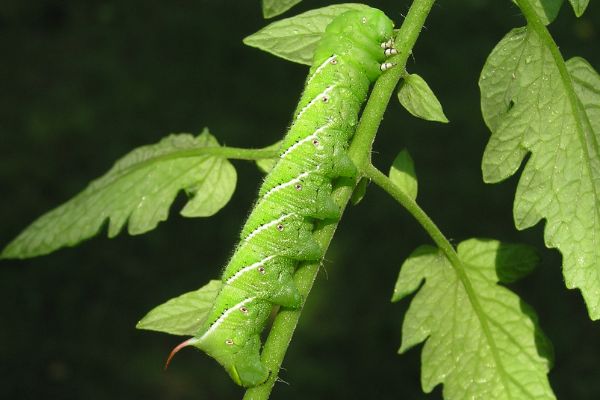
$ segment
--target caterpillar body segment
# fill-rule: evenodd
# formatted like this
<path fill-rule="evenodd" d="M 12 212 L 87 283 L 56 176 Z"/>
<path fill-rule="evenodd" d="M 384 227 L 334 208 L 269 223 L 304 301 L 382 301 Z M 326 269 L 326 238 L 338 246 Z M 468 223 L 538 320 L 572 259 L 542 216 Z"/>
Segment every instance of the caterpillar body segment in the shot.
<path fill-rule="evenodd" d="M 300 172 L 295 177 L 275 186 L 270 190 L 259 200 L 261 204 L 257 204 L 256 208 L 259 212 L 254 211 L 252 217 L 254 224 L 247 224 L 242 231 L 243 238 L 259 226 L 264 225 L 281 215 L 287 212 L 303 215 L 311 219 L 339 219 L 341 210 L 331 197 L 332 184 L 330 180 L 320 175 Z M 298 197 L 298 192 L 303 192 L 302 196 Z"/>
<path fill-rule="evenodd" d="M 237 384 L 247 387 L 259 385 L 267 379 L 270 372 L 260 360 L 260 336 L 274 305 L 296 308 L 302 304 L 302 298 L 293 282 L 294 269 L 300 261 L 316 261 L 322 259 L 324 252 L 313 237 L 314 221 L 322 219 L 340 219 L 340 210 L 332 198 L 332 180 L 338 177 L 352 177 L 356 175 L 356 169 L 347 155 L 348 146 L 356 127 L 360 110 L 367 96 L 370 85 L 379 77 L 386 55 L 380 44 L 391 39 L 394 23 L 376 8 L 357 11 L 349 11 L 335 18 L 328 26 L 316 50 L 305 88 L 295 113 L 289 130 L 282 143 L 279 160 L 266 177 L 259 191 L 259 197 L 241 232 L 240 241 L 222 275 L 223 286 L 203 326 L 196 336 L 174 349 L 171 356 L 183 346 L 191 345 L 205 351 L 223 366 Z"/>
<path fill-rule="evenodd" d="M 265 299 L 274 304 L 279 305 L 284 307 L 295 308 L 299 306 L 302 299 L 293 282 L 293 274 L 296 262 L 290 259 L 281 257 L 269 256 L 261 261 L 251 264 L 234 274 L 228 276 L 224 276 L 225 286 L 229 288 L 233 288 L 244 294 L 250 293 L 254 293 L 257 298 Z M 256 279 L 257 275 L 261 279 Z"/>
<path fill-rule="evenodd" d="M 285 173 L 292 176 L 300 171 L 313 171 L 318 169 L 318 175 L 326 178 L 330 181 L 337 177 L 355 177 L 357 170 L 347 154 L 348 143 L 339 141 L 347 134 L 332 122 L 325 121 L 322 126 L 307 136 L 296 138 L 284 144 L 286 150 L 281 154 L 278 168 L 282 171 L 289 170 Z M 283 182 L 279 175 L 268 175 L 259 195 L 265 193 Z M 304 122 L 300 126 L 300 121 L 292 127 L 297 131 L 315 129 Z M 293 157 L 287 157 L 293 151 Z"/>

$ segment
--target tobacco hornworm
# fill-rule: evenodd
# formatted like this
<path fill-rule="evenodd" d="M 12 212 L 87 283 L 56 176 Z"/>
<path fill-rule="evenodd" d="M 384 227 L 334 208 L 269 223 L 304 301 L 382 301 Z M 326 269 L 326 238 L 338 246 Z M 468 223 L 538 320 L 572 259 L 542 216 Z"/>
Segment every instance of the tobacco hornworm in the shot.
<path fill-rule="evenodd" d="M 394 54 L 390 41 L 394 23 L 382 12 L 376 9 L 365 8 L 359 11 L 349 11 L 338 16 L 329 24 L 315 52 L 313 65 L 290 128 L 282 143 L 279 160 L 265 179 L 259 191 L 259 198 L 241 232 L 241 239 L 222 276 L 223 286 L 203 327 L 196 336 L 183 342 L 172 351 L 169 360 L 180 348 L 191 345 L 205 351 L 223 366 L 237 384 L 247 387 L 255 386 L 265 381 L 270 373 L 260 360 L 260 334 L 274 305 L 295 308 L 300 306 L 302 299 L 292 280 L 297 262 L 322 259 L 324 253 L 312 235 L 315 220 L 340 218 L 340 210 L 331 197 L 333 179 L 340 177 L 355 177 L 356 169 L 346 152 L 356 126 L 360 109 L 366 98 L 370 86 L 391 63 L 382 63 L 387 55 Z"/>

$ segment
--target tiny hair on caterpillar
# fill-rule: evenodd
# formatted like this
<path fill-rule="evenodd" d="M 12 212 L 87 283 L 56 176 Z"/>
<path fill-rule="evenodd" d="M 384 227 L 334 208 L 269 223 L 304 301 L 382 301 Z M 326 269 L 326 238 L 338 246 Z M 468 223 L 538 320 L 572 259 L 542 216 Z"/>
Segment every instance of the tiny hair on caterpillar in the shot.
<path fill-rule="evenodd" d="M 222 275 L 223 285 L 203 326 L 196 335 L 174 348 L 167 361 L 167 366 L 175 353 L 184 347 L 193 346 L 205 352 L 219 362 L 239 386 L 252 387 L 263 383 L 271 373 L 260 359 L 261 343 L 260 336 L 274 307 L 298 308 L 304 302 L 293 281 L 296 266 L 303 261 L 321 261 L 325 253 L 312 235 L 317 220 L 339 220 L 342 212 L 331 196 L 334 179 L 342 177 L 354 178 L 358 171 L 347 154 L 350 141 L 355 131 L 360 111 L 371 86 L 382 73 L 394 65 L 385 60 L 396 53 L 392 42 L 393 23 L 382 11 L 367 7 L 360 10 L 347 11 L 333 19 L 326 29 L 316 49 L 305 87 L 289 129 L 282 142 L 278 161 L 265 178 L 259 191 L 258 198 L 241 232 L 240 240 Z"/>

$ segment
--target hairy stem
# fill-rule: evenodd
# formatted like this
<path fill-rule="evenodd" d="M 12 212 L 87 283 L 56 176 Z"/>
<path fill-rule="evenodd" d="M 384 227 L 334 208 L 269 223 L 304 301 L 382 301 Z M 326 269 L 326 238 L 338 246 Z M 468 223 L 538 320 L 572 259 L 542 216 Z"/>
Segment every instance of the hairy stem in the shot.
<path fill-rule="evenodd" d="M 370 165 L 370 158 L 372 145 L 387 105 L 399 80 L 404 73 L 407 60 L 421 31 L 425 21 L 435 0 L 414 0 L 399 31 L 395 38 L 396 47 L 398 54 L 388 60 L 396 66 L 384 73 L 377 81 L 366 105 L 348 153 L 362 174 Z M 269 379 L 261 385 L 247 390 L 244 399 L 249 400 L 267 400 L 278 376 L 281 365 L 302 311 L 301 307 L 297 309 L 281 309 L 275 319 L 262 353 L 262 360 L 271 371 Z M 312 287 L 320 267 L 320 263 L 305 263 L 300 266 L 295 274 L 294 279 L 300 293 L 306 298 Z M 325 222 L 317 226 L 315 233 L 315 237 L 323 249 L 327 249 L 339 222 Z M 336 185 L 333 194 L 335 201 L 344 209 L 349 201 L 357 180 L 352 182 L 342 181 Z"/>

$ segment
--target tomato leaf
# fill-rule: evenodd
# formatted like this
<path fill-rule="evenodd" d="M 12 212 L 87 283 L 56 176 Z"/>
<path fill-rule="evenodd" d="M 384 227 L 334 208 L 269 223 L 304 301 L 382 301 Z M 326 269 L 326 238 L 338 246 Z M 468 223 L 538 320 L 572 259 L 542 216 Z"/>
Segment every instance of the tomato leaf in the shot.
<path fill-rule="evenodd" d="M 0 258 L 26 258 L 46 254 L 65 246 L 73 246 L 97 234 L 104 223 L 108 220 L 108 237 L 115 237 L 127 223 L 128 232 L 133 235 L 145 233 L 155 228 L 159 222 L 167 219 L 169 208 L 180 190 L 184 189 L 190 198 L 181 212 L 185 217 L 205 217 L 213 215 L 226 205 L 231 197 L 236 185 L 236 171 L 228 160 L 204 151 L 219 146 L 215 138 L 207 130 L 195 137 L 189 134 L 171 134 L 155 144 L 139 147 L 120 159 L 106 174 L 90 183 L 85 189 L 70 200 L 38 218 L 10 243 L 6 246 Z"/>
<path fill-rule="evenodd" d="M 452 265 L 440 250 L 429 246 L 423 246 L 414 251 L 402 266 L 392 300 L 397 301 L 418 290 L 406 314 L 402 329 L 401 353 L 421 342 L 425 342 L 422 352 L 422 372 L 421 379 L 423 390 L 429 394 L 437 384 L 444 384 L 443 393 L 445 400 L 480 399 L 555 399 L 547 375 L 552 360 L 552 347 L 539 328 L 537 318 L 532 309 L 508 289 L 497 284 L 502 280 L 520 277 L 533 269 L 537 261 L 535 253 L 528 246 L 503 244 L 493 240 L 471 239 L 458 244 L 459 265 Z"/>
<path fill-rule="evenodd" d="M 517 171 L 527 154 L 531 154 L 524 168 L 517 187 L 513 211 L 516 227 L 521 230 L 535 225 L 542 219 L 546 219 L 544 239 L 547 246 L 559 249 L 563 256 L 563 271 L 567 288 L 580 288 L 592 319 L 600 319 L 600 117 L 598 110 L 600 103 L 600 77 L 587 62 L 580 58 L 573 58 L 565 64 L 554 44 L 548 38 L 539 36 L 534 29 L 522 28 L 512 30 L 496 47 L 488 58 L 480 78 L 482 114 L 492 134 L 483 156 L 482 166 L 484 181 L 492 183 L 506 179 Z"/>
<path fill-rule="evenodd" d="M 327 26 L 335 17 L 347 11 L 368 8 L 368 6 L 361 4 L 348 3 L 333 5 L 313 10 L 271 23 L 257 32 L 247 37 L 243 41 L 246 45 L 257 48 L 290 61 L 302 64 L 311 65 L 315 48 Z"/>

